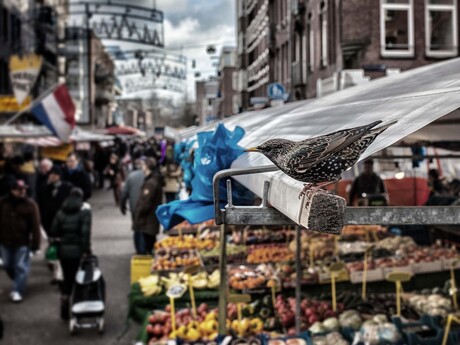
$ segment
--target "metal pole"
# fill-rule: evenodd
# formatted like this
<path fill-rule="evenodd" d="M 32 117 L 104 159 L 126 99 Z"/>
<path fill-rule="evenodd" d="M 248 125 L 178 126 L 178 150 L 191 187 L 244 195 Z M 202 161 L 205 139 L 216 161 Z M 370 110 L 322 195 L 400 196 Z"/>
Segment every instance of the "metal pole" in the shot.
<path fill-rule="evenodd" d="M 300 316 L 301 314 L 301 279 L 302 275 L 301 258 L 301 227 L 296 225 L 296 232 L 295 236 L 296 244 L 296 260 L 295 264 L 296 272 L 296 286 L 295 290 L 296 308 L 296 318 L 295 324 L 296 334 L 300 334 L 301 324 Z"/>
<path fill-rule="evenodd" d="M 90 28 L 90 20 L 89 7 L 89 3 L 85 3 L 85 16 L 86 26 L 87 60 L 88 65 L 87 70 L 88 76 L 87 74 L 88 82 L 87 80 L 88 86 L 87 84 L 88 92 L 88 110 L 89 122 L 92 128 L 94 128 L 92 106 L 92 36 Z"/>
<path fill-rule="evenodd" d="M 220 275 L 219 294 L 218 311 L 219 327 L 218 331 L 219 335 L 225 336 L 227 333 L 226 323 L 227 315 L 227 270 L 226 243 L 227 225 L 222 223 L 220 230 L 220 242 L 219 267 Z"/>

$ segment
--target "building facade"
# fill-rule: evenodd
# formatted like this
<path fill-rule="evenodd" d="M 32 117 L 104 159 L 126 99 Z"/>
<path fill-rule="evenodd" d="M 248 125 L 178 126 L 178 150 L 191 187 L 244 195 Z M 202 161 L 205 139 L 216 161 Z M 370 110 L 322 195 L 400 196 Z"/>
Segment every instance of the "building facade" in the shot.
<path fill-rule="evenodd" d="M 236 48 L 232 47 L 223 47 L 219 60 L 218 71 L 218 80 L 219 84 L 218 88 L 217 109 L 217 117 L 220 119 L 230 116 L 239 112 L 240 110 L 240 100 L 237 89 L 236 59 Z"/>
<path fill-rule="evenodd" d="M 33 1 L 25 0 L 2 0 L 0 4 L 0 50 L 0 112 L 6 116 L 1 121 L 3 122 L 11 115 L 20 110 L 22 106 L 14 105 L 14 98 L 10 80 L 9 63 L 11 56 L 16 55 L 21 56 L 32 53 L 42 57 L 40 72 L 27 100 L 23 105 L 27 105 L 32 100 L 63 79 L 65 63 L 65 58 L 60 52 L 65 30 L 65 22 L 68 11 L 68 0 L 37 0 Z M 30 119 L 27 115 L 22 119 Z"/>
<path fill-rule="evenodd" d="M 459 56 L 458 48 L 459 32 L 458 19 L 460 15 L 458 0 L 307 0 L 237 0 L 237 18 L 238 88 L 243 109 L 251 109 L 251 100 L 267 97 L 267 85 L 276 81 L 284 85 L 291 101 L 320 96 L 379 77 L 446 59 Z"/>
<path fill-rule="evenodd" d="M 110 55 L 106 52 L 100 39 L 90 30 L 72 27 L 66 29 L 66 82 L 70 93 L 76 106 L 76 120 L 78 125 L 90 128 L 104 128 L 109 125 L 113 124 L 112 116 L 112 112 L 115 102 L 115 92 L 116 94 L 114 71 L 114 64 Z"/>

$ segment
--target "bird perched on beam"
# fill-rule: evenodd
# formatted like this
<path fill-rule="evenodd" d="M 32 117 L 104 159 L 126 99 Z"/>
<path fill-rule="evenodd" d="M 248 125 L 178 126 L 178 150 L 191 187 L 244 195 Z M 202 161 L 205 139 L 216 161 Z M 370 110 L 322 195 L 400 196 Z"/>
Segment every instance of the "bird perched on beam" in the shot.
<path fill-rule="evenodd" d="M 341 130 L 325 135 L 312 138 L 297 142 L 285 139 L 271 139 L 256 147 L 244 150 L 247 152 L 258 152 L 263 154 L 269 159 L 282 171 L 289 176 L 306 184 L 300 195 L 304 195 L 307 190 L 314 188 L 321 188 L 333 183 L 338 182 L 341 178 L 341 174 L 355 164 L 361 155 L 379 134 L 398 121 L 391 122 L 376 128 L 373 128 L 383 121 L 376 121 L 367 125 Z"/>

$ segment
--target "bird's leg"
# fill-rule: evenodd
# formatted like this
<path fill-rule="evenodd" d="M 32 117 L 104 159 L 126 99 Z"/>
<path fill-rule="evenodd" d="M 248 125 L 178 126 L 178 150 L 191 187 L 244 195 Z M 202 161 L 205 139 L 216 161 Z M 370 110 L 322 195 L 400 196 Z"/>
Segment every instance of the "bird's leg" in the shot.
<path fill-rule="evenodd" d="M 311 183 L 306 183 L 305 182 L 304 187 L 301 192 L 300 192 L 298 197 L 299 197 L 300 200 L 303 196 L 305 196 L 308 191 L 309 190 L 315 185 Z"/>
<path fill-rule="evenodd" d="M 319 190 L 320 189 L 325 189 L 325 187 L 336 183 L 340 181 L 341 179 L 342 178 L 337 178 L 339 179 L 336 179 L 332 181 L 326 182 L 318 185 L 315 187 Z"/>

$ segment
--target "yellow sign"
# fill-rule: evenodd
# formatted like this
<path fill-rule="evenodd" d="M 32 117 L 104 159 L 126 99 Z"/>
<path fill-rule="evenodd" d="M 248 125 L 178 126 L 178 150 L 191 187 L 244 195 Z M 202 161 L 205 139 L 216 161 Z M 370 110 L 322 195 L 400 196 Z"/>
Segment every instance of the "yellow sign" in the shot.
<path fill-rule="evenodd" d="M 24 109 L 30 105 L 31 101 L 31 97 L 29 95 L 20 106 L 19 104 L 18 104 L 16 99 L 14 96 L 6 95 L 0 95 L 0 113 L 2 112 L 6 112 L 11 113 L 18 112 Z"/>
<path fill-rule="evenodd" d="M 12 55 L 10 58 L 9 64 L 11 84 L 14 94 L 19 104 L 23 104 L 24 101 L 30 93 L 40 72 L 42 64 L 42 57 L 32 53 L 20 56 L 18 55 Z"/>
<path fill-rule="evenodd" d="M 63 144 L 63 145 L 55 147 L 43 147 L 41 150 L 41 154 L 44 158 L 48 158 L 53 160 L 64 161 L 66 160 L 68 154 L 73 151 L 73 148 L 72 144 Z"/>

